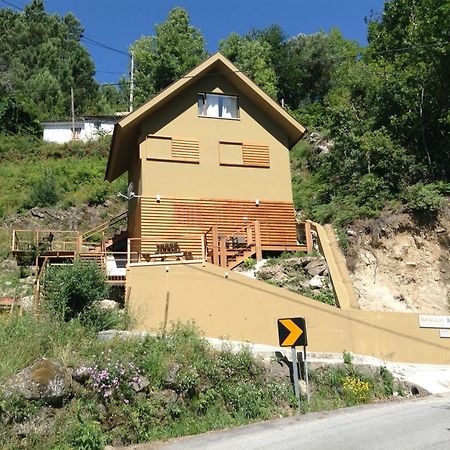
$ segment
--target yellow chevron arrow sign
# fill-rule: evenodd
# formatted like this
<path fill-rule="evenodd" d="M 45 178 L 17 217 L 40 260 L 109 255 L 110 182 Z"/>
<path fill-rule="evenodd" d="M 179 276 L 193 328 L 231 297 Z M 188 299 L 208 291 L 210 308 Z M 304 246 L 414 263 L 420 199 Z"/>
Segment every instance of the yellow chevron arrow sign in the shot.
<path fill-rule="evenodd" d="M 279 346 L 284 347 L 307 346 L 306 327 L 304 318 L 300 317 L 296 318 L 287 318 L 278 320 Z"/>

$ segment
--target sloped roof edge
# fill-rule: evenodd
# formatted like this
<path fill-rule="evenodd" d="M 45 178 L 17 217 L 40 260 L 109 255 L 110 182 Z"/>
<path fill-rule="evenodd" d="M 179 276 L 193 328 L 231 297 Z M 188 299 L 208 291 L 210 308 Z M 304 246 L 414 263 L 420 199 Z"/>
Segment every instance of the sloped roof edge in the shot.
<path fill-rule="evenodd" d="M 205 72 L 215 65 L 220 69 L 221 66 L 226 69 L 226 76 L 233 78 L 238 79 L 245 84 L 255 96 L 262 100 L 261 104 L 266 111 L 276 115 L 280 126 L 287 132 L 289 139 L 289 146 L 291 147 L 297 143 L 305 133 L 306 129 L 299 123 L 286 111 L 226 58 L 221 53 L 217 52 L 179 79 L 170 85 L 136 110 L 119 121 L 115 126 L 108 161 L 105 177 L 106 180 L 112 181 L 123 173 L 127 169 L 122 167 L 117 167 L 117 163 L 119 159 L 120 147 L 122 146 L 125 136 L 130 137 L 133 135 L 133 131 L 141 122 L 145 118 L 152 113 L 154 109 L 196 81 Z"/>

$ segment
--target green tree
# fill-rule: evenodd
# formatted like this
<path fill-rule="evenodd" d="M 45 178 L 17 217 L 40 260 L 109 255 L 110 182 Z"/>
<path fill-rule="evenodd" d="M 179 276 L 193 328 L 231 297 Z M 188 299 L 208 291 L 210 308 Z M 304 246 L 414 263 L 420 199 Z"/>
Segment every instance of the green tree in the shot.
<path fill-rule="evenodd" d="M 317 152 L 312 149 L 304 156 L 306 161 L 295 165 L 310 171 L 306 187 L 315 194 L 309 199 L 297 193 L 305 186 L 306 181 L 298 180 L 294 183 L 297 191 L 295 197 L 301 206 L 323 220 L 347 221 L 360 215 L 373 215 L 390 200 L 405 201 L 411 210 L 436 211 L 450 174 L 450 125 L 449 121 L 450 63 L 448 48 L 450 24 L 450 2 L 441 0 L 393 0 L 386 3 L 383 14 L 368 20 L 369 44 L 359 58 L 355 58 L 350 44 L 343 42 L 339 45 L 342 56 L 348 55 L 319 83 L 313 80 L 312 89 L 306 82 L 304 92 L 317 93 L 319 101 L 309 98 L 313 103 L 302 105 L 296 112 L 299 117 L 311 117 L 311 106 L 319 103 L 320 121 L 312 120 L 313 124 L 322 126 L 322 131 L 333 144 L 328 152 Z M 314 71 L 302 62 L 308 79 Z M 292 71 L 293 80 L 298 79 L 301 85 L 303 76 Z M 300 57 L 313 61 L 306 51 Z"/>
<path fill-rule="evenodd" d="M 280 75 L 280 94 L 291 108 L 295 109 L 318 101 L 322 101 L 333 85 L 336 71 L 339 66 L 350 63 L 356 59 L 359 48 L 356 43 L 343 38 L 338 29 L 332 29 L 328 34 L 322 31 L 311 35 L 299 35 L 288 41 L 286 62 Z"/>
<path fill-rule="evenodd" d="M 32 114 L 12 96 L 0 97 L 0 133 L 9 134 L 21 134 L 39 136 L 42 132 L 41 127 L 35 116 Z"/>
<path fill-rule="evenodd" d="M 418 164 L 422 165 L 423 178 L 427 180 L 450 177 L 450 125 L 449 116 L 450 94 L 450 54 L 449 50 L 450 32 L 450 0 L 394 0 L 385 4 L 383 15 L 379 18 L 373 17 L 369 20 L 368 46 L 366 59 L 375 66 L 383 68 L 383 82 L 380 87 L 381 101 L 372 104 L 374 118 L 377 123 L 387 127 L 415 156 Z"/>
<path fill-rule="evenodd" d="M 152 36 L 144 36 L 137 40 L 131 47 L 135 62 L 135 75 L 136 85 L 135 98 L 137 104 L 142 104 L 155 94 L 179 78 L 202 61 L 207 56 L 204 39 L 200 31 L 191 25 L 188 12 L 179 6 L 170 11 L 166 21 L 156 26 L 156 34 Z"/>
<path fill-rule="evenodd" d="M 17 102 L 40 119 L 58 119 L 70 116 L 70 90 L 72 86 L 75 94 L 75 111 L 77 115 L 103 111 L 98 111 L 100 92 L 93 76 L 95 71 L 93 62 L 87 51 L 80 42 L 84 30 L 74 15 L 70 13 L 63 17 L 55 14 L 46 14 L 43 0 L 32 0 L 21 13 L 7 8 L 0 9 L 0 55 L 2 55 L 0 63 L 0 97 L 12 92 Z"/>
<path fill-rule="evenodd" d="M 275 71 L 271 61 L 271 48 L 270 44 L 262 40 L 248 36 L 243 37 L 235 33 L 231 33 L 227 39 L 221 41 L 218 49 L 240 69 L 244 73 L 249 77 L 270 96 L 275 98 L 277 94 L 277 81 Z"/>

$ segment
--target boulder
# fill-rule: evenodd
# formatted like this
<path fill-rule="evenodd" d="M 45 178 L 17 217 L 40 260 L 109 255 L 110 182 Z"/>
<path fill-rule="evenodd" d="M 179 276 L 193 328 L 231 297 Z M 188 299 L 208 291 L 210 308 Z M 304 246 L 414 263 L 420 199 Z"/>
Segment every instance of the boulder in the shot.
<path fill-rule="evenodd" d="M 134 380 L 132 381 L 131 386 L 133 390 L 137 393 L 142 391 L 147 388 L 150 384 L 150 381 L 144 376 L 139 376 Z"/>
<path fill-rule="evenodd" d="M 317 275 L 324 275 L 328 270 L 325 260 L 321 259 L 314 259 L 316 260 L 312 260 L 306 265 L 305 269 L 308 273 L 310 275 L 313 277 Z"/>
<path fill-rule="evenodd" d="M 163 384 L 166 389 L 176 390 L 179 388 L 179 384 L 177 381 L 177 375 L 182 366 L 178 365 L 180 364 L 174 363 L 167 373 L 163 380 Z"/>
<path fill-rule="evenodd" d="M 117 309 L 118 307 L 118 303 L 115 301 L 107 299 L 103 299 L 105 300 L 98 301 L 96 304 L 100 309 L 105 310 L 110 310 Z"/>
<path fill-rule="evenodd" d="M 22 370 L 8 379 L 2 388 L 3 394 L 7 397 L 14 395 L 18 395 L 28 400 L 37 400 L 42 401 L 49 405 L 58 407 L 62 405 L 63 400 L 67 398 L 72 394 L 71 377 L 68 371 L 60 364 L 44 358 L 37 361 L 30 366 Z"/>
<path fill-rule="evenodd" d="M 44 218 L 44 214 L 37 209 L 39 208 L 32 208 L 30 211 L 31 215 L 34 217 L 40 218 L 42 219 Z"/>
<path fill-rule="evenodd" d="M 316 275 L 308 282 L 309 286 L 314 289 L 319 289 L 324 287 L 323 281 L 319 275 Z"/>
<path fill-rule="evenodd" d="M 82 384 L 86 383 L 89 379 L 91 375 L 91 369 L 88 367 L 83 365 L 73 369 L 71 373 L 72 379 L 78 383 Z"/>
<path fill-rule="evenodd" d="M 287 277 L 285 273 L 284 275 L 283 268 L 279 266 L 264 266 L 258 273 L 258 278 L 265 281 L 269 280 L 277 283 L 281 283 L 286 281 L 288 277 Z"/>
<path fill-rule="evenodd" d="M 55 431 L 55 415 L 54 411 L 50 408 L 43 408 L 33 416 L 22 422 L 14 424 L 14 431 L 21 437 L 26 437 L 30 435 L 52 435 Z"/>
<path fill-rule="evenodd" d="M 20 301 L 21 306 L 23 311 L 25 312 L 29 312 L 33 311 L 34 307 L 34 299 L 32 295 L 30 296 L 23 296 Z"/>

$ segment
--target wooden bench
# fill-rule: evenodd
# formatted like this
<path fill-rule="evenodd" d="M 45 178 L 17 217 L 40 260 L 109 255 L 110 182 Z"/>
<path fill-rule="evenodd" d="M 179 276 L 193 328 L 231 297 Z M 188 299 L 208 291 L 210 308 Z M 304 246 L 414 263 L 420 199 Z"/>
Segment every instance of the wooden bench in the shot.
<path fill-rule="evenodd" d="M 159 259 L 160 261 L 164 261 L 168 259 L 173 258 L 178 261 L 182 258 L 186 260 L 192 260 L 193 258 L 192 252 L 186 251 L 181 251 L 178 242 L 165 242 L 167 243 L 156 244 L 156 252 L 152 254 L 144 255 L 144 258 L 149 261 L 153 259 Z"/>

